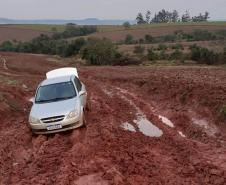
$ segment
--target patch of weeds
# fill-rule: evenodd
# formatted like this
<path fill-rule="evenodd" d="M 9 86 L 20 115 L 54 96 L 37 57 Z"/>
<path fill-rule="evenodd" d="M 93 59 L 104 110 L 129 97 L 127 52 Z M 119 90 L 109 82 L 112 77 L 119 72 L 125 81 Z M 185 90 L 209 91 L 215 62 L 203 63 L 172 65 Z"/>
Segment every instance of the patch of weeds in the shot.
<path fill-rule="evenodd" d="M 15 86 L 19 84 L 19 82 L 17 80 L 8 78 L 9 77 L 1 76 L 0 77 L 0 83 L 6 84 L 11 86 Z"/>
<path fill-rule="evenodd" d="M 9 79 L 5 82 L 9 85 L 14 85 L 12 86 L 18 85 L 18 81 Z"/>
<path fill-rule="evenodd" d="M 180 97 L 180 102 L 183 104 L 185 104 L 188 96 L 188 92 L 186 90 L 185 93 L 184 91 Z"/>
<path fill-rule="evenodd" d="M 3 102 L 4 100 L 4 93 L 0 92 L 0 102 Z"/>
<path fill-rule="evenodd" d="M 10 107 L 13 111 L 17 111 L 18 112 L 22 111 L 22 107 L 20 106 L 18 102 L 14 101 L 9 101 L 7 102 Z"/>
<path fill-rule="evenodd" d="M 226 104 L 224 105 L 220 108 L 220 113 L 225 119 L 226 117 Z"/>

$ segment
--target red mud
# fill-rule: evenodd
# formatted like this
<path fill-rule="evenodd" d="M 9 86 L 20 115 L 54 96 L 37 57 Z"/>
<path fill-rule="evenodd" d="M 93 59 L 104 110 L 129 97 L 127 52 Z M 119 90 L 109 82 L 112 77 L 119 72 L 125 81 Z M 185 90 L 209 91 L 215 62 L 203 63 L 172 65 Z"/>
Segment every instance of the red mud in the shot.
<path fill-rule="evenodd" d="M 29 184 L 60 184 L 64 185 L 103 184 L 130 184 L 134 185 L 149 184 L 226 184 L 226 149 L 225 118 L 219 111 L 226 102 L 226 71 L 222 68 L 180 67 L 165 67 L 161 68 L 143 67 L 79 67 L 80 76 L 86 85 L 90 96 L 91 109 L 87 114 L 87 127 L 63 133 L 46 136 L 35 136 L 31 134 L 27 122 L 30 104 L 27 100 L 33 95 L 37 85 L 44 77 L 45 71 L 65 65 L 48 61 L 46 56 L 39 56 L 20 54 L 0 53 L 7 61 L 8 71 L 0 63 L 0 71 L 1 79 L 5 78 L 0 87 L 0 91 L 3 96 L 0 100 L 1 121 L 0 128 L 0 185 L 14 184 L 18 185 Z M 158 138 L 144 136 L 133 122 L 136 117 L 137 111 L 136 107 L 140 109 L 152 123 L 163 131 L 163 135 Z M 120 125 L 125 122 L 129 122 L 136 128 L 138 132 L 130 132 L 122 129 Z M 175 127 L 171 128 L 166 125 L 158 118 L 159 114 L 167 117 L 173 122 Z M 137 107 L 131 106 L 125 98 L 133 103 Z M 186 137 L 181 137 L 178 131 L 182 131 Z M 17 102 L 17 107 L 9 100 Z M 13 84 L 8 81 L 17 80 Z"/>

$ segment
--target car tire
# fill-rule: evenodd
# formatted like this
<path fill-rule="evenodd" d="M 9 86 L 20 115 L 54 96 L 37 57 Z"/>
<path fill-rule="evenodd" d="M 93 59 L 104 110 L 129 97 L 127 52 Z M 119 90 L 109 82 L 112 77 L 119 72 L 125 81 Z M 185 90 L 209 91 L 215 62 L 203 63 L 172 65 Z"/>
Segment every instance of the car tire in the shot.
<path fill-rule="evenodd" d="M 89 96 L 88 96 L 85 108 L 86 111 L 91 111 L 91 102 Z"/>
<path fill-rule="evenodd" d="M 86 117 L 85 110 L 83 110 L 83 115 L 82 120 L 83 118 L 82 122 L 83 120 L 83 127 L 87 127 L 86 126 L 87 121 L 86 123 Z"/>

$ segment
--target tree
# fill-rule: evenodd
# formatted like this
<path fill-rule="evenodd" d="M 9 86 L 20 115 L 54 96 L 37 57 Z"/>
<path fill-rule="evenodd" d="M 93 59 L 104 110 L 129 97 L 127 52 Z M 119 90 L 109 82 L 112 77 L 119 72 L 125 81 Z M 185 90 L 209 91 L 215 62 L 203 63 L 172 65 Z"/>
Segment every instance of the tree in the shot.
<path fill-rule="evenodd" d="M 158 23 L 159 22 L 157 14 L 155 12 L 155 14 L 151 22 L 156 23 Z"/>
<path fill-rule="evenodd" d="M 204 15 L 206 22 L 210 17 L 209 16 L 209 12 L 206 11 L 205 13 L 205 17 Z"/>
<path fill-rule="evenodd" d="M 146 23 L 149 24 L 150 23 L 151 13 L 149 10 L 146 12 L 145 18 L 146 16 Z"/>
<path fill-rule="evenodd" d="M 152 18 L 152 22 L 157 23 L 164 23 L 171 22 L 172 17 L 172 13 L 168 11 L 167 11 L 164 9 L 163 9 L 156 14 L 155 15 L 153 19 Z"/>
<path fill-rule="evenodd" d="M 142 13 L 138 13 L 137 17 L 136 18 L 137 24 L 144 24 L 145 22 L 145 21 L 143 17 Z"/>
<path fill-rule="evenodd" d="M 130 26 L 130 23 L 127 21 L 123 23 L 123 25 L 126 29 L 130 28 L 131 24 Z"/>
<path fill-rule="evenodd" d="M 181 19 L 183 23 L 184 22 L 190 22 L 191 20 L 190 14 L 188 10 L 187 10 L 185 14 L 183 14 Z"/>
<path fill-rule="evenodd" d="M 203 13 L 205 14 L 201 14 L 201 13 L 197 16 L 192 17 L 192 21 L 195 22 L 203 22 L 208 20 L 209 18 L 209 13 L 207 12 Z"/>
<path fill-rule="evenodd" d="M 148 60 L 153 61 L 158 60 L 159 59 L 158 54 L 153 51 L 153 49 L 148 49 L 148 53 L 147 56 Z"/>
<path fill-rule="evenodd" d="M 177 10 L 174 10 L 172 13 L 172 22 L 178 22 L 179 16 L 179 12 L 178 14 Z"/>

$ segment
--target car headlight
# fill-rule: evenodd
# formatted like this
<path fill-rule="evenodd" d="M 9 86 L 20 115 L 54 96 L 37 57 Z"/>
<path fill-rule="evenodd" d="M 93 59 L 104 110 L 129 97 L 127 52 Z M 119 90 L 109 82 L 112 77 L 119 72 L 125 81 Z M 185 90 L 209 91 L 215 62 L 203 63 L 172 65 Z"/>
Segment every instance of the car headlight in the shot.
<path fill-rule="evenodd" d="M 29 122 L 35 124 L 40 124 L 41 123 L 39 119 L 31 116 L 29 118 Z"/>
<path fill-rule="evenodd" d="M 77 117 L 78 117 L 79 113 L 78 114 L 78 110 L 73 110 L 75 111 L 72 111 L 67 115 L 67 119 L 71 119 Z"/>

